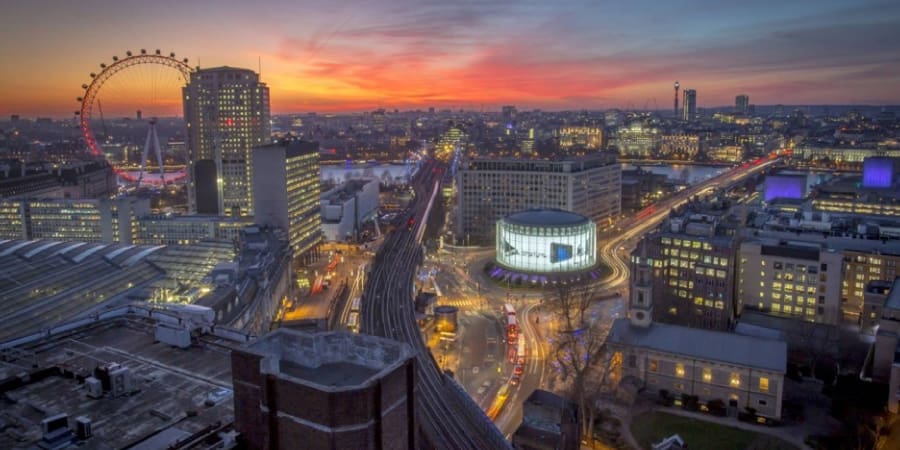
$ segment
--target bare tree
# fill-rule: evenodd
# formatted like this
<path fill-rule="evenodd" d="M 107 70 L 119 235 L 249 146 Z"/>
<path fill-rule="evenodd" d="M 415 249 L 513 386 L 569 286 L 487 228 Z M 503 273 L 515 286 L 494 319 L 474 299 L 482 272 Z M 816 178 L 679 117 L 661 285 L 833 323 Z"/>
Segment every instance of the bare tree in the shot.
<path fill-rule="evenodd" d="M 812 376 L 816 376 L 819 365 L 823 360 L 837 363 L 838 359 L 852 346 L 854 339 L 836 325 L 801 322 L 799 327 L 788 337 L 795 342 L 796 347 L 806 355 Z"/>
<path fill-rule="evenodd" d="M 555 359 L 563 381 L 569 383 L 568 392 L 578 405 L 582 434 L 588 442 L 593 443 L 593 423 L 598 411 L 598 402 L 604 386 L 612 369 L 611 358 L 605 351 L 605 340 L 610 324 L 592 316 L 591 305 L 594 299 L 591 285 L 584 285 L 559 283 L 550 304 L 560 322 L 551 353 L 551 358 Z"/>

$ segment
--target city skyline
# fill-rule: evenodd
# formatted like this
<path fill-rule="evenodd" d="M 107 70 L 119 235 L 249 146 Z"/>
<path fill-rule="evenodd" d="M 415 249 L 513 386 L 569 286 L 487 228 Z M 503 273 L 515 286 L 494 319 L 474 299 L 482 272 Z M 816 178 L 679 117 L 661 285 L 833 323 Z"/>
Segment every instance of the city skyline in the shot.
<path fill-rule="evenodd" d="M 843 1 L 798 2 L 788 5 L 766 2 L 726 7 L 710 1 L 632 2 L 627 5 L 572 1 L 549 5 L 538 2 L 388 2 L 375 5 L 358 2 L 267 3 L 261 6 L 236 2 L 179 4 L 168 2 L 108 2 L 96 0 L 74 4 L 50 1 L 9 4 L 0 23 L 7 36 L 0 58 L 16 62 L 0 68 L 0 115 L 70 117 L 82 84 L 89 81 L 88 73 L 128 50 L 161 48 L 204 68 L 225 65 L 258 69 L 272 91 L 272 112 L 350 112 L 384 108 L 409 109 L 439 107 L 494 110 L 503 104 L 552 110 L 628 107 L 665 110 L 671 101 L 671 83 L 678 78 L 684 88 L 698 90 L 698 107 L 732 106 L 736 94 L 748 94 L 755 104 L 900 104 L 900 67 L 891 44 L 900 38 L 900 5 L 870 1 L 859 3 Z"/>

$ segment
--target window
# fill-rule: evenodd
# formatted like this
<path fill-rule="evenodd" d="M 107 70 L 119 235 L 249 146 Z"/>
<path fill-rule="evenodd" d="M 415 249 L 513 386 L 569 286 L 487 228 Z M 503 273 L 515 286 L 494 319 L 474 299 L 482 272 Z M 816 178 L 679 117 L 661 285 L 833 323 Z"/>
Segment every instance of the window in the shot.
<path fill-rule="evenodd" d="M 654 359 L 651 359 L 649 362 L 649 371 L 653 372 L 657 372 L 658 370 L 658 361 Z"/>
<path fill-rule="evenodd" d="M 685 368 L 683 364 L 681 363 L 677 363 L 676 366 L 675 372 L 677 377 L 683 378 L 685 375 Z"/>
<path fill-rule="evenodd" d="M 703 381 L 708 383 L 712 381 L 712 376 L 711 369 L 709 368 L 703 368 L 703 372 L 702 377 L 703 375 Z"/>
<path fill-rule="evenodd" d="M 767 401 L 759 398 L 758 403 L 761 406 L 765 406 L 767 405 Z"/>
<path fill-rule="evenodd" d="M 763 392 L 768 392 L 769 390 L 769 379 L 766 377 L 760 377 L 759 380 L 759 390 Z"/>
<path fill-rule="evenodd" d="M 730 375 L 730 385 L 733 387 L 739 387 L 740 385 L 740 376 L 737 372 L 732 372 Z"/>

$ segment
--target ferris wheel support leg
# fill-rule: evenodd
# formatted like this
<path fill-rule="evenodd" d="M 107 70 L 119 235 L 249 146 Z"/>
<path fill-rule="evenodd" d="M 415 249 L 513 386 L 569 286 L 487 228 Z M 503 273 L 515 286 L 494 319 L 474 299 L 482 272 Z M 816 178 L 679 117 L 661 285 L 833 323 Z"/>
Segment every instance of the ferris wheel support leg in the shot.
<path fill-rule="evenodd" d="M 165 186 L 165 175 L 163 161 L 162 153 L 156 129 L 155 124 L 151 125 L 153 138 L 157 160 L 160 172 L 161 180 L 162 185 Z"/>
<path fill-rule="evenodd" d="M 152 123 L 150 126 L 142 153 L 140 164 L 140 169 L 137 183 L 137 187 L 139 188 L 145 171 L 146 162 L 148 155 L 149 150 L 151 143 L 151 137 L 154 133 L 155 126 Z"/>

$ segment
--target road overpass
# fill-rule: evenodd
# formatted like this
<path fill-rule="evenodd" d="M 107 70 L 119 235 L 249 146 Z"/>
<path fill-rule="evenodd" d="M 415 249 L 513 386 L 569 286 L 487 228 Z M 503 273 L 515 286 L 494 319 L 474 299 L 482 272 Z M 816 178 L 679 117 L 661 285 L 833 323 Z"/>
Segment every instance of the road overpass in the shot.
<path fill-rule="evenodd" d="M 609 266 L 612 273 L 601 282 L 601 286 L 612 288 L 628 283 L 629 270 L 630 247 L 620 251 L 624 244 L 643 235 L 658 226 L 668 215 L 671 210 L 681 206 L 695 196 L 707 194 L 721 188 L 727 189 L 753 175 L 780 162 L 781 158 L 773 157 L 765 160 L 761 159 L 735 168 L 702 182 L 687 188 L 666 199 L 659 202 L 641 211 L 617 225 L 617 229 L 624 230 L 609 239 L 601 246 L 599 256 L 603 262 Z"/>

